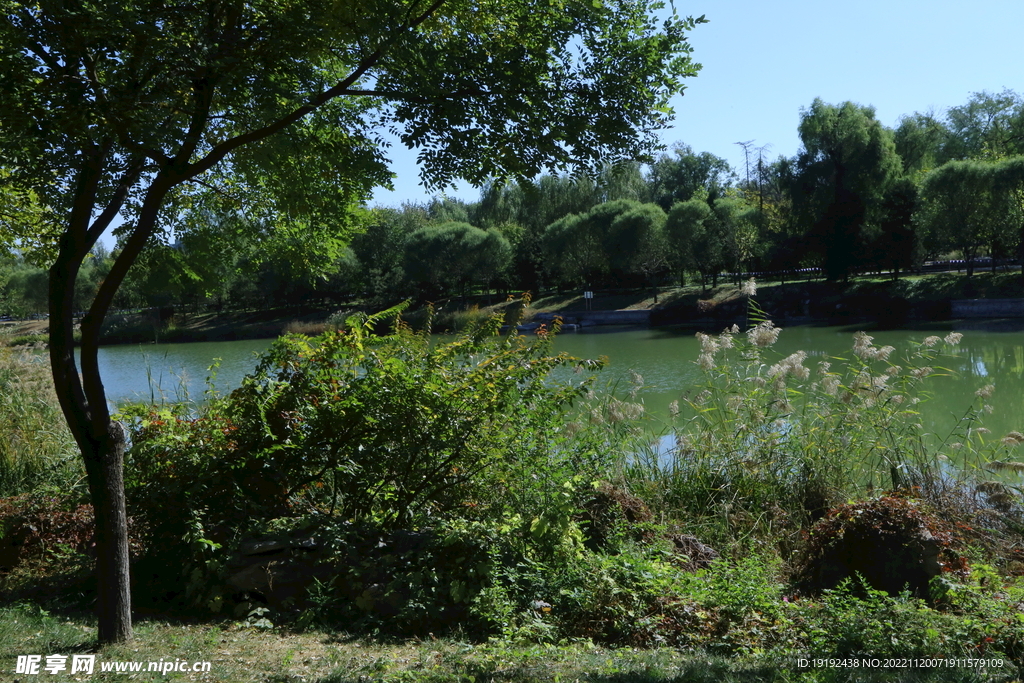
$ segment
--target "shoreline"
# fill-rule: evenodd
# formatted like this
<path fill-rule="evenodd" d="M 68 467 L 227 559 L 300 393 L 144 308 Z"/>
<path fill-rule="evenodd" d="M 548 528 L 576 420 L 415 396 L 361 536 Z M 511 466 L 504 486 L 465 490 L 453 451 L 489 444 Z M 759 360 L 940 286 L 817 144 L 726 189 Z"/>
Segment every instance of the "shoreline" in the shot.
<path fill-rule="evenodd" d="M 696 286 L 660 288 L 656 298 L 649 291 L 597 291 L 594 298 L 585 301 L 581 290 L 549 294 L 533 301 L 518 330 L 528 333 L 560 316 L 564 331 L 583 332 L 590 328 L 623 325 L 659 327 L 684 326 L 703 331 L 717 331 L 735 324 L 749 324 L 748 305 L 755 304 L 765 318 L 785 326 L 832 326 L 867 325 L 874 329 L 946 328 L 955 323 L 958 328 L 1013 332 L 1024 330 L 1024 277 L 1019 273 L 977 273 L 972 277 L 943 273 L 895 280 L 866 278 L 845 283 L 814 281 L 758 284 L 758 292 L 750 301 L 735 284 L 725 284 L 703 291 Z M 192 342 L 274 338 L 288 332 L 316 335 L 328 328 L 327 321 L 337 310 L 297 306 L 264 311 L 241 311 L 180 314 L 162 318 L 154 310 L 110 318 L 101 345 Z M 455 333 L 469 324 L 496 313 L 509 313 L 510 302 L 492 305 L 493 295 L 439 302 L 436 306 L 435 332 Z M 0 345 L 13 346 L 46 343 L 48 320 L 29 320 L 0 324 Z M 424 307 L 406 313 L 405 318 L 414 328 L 427 316 Z"/>

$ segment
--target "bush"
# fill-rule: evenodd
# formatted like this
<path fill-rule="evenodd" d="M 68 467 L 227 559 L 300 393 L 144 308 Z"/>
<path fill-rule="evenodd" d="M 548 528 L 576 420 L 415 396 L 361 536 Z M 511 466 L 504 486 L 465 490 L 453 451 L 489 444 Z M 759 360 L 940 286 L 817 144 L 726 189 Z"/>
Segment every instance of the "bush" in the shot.
<path fill-rule="evenodd" d="M 966 562 L 953 531 L 921 502 L 904 496 L 886 496 L 877 499 L 840 506 L 832 510 L 810 530 L 798 581 L 805 589 L 813 591 L 836 587 L 841 581 L 859 576 L 872 587 L 894 596 L 907 589 L 918 598 L 929 598 L 929 583 L 939 576 L 947 580 L 963 580 L 969 573 Z"/>
<path fill-rule="evenodd" d="M 450 521 L 436 527 L 413 531 L 400 530 L 388 533 L 367 523 L 355 524 L 333 520 L 321 526 L 316 535 L 326 550 L 323 564 L 329 566 L 330 578 L 316 583 L 309 592 L 306 611 L 299 618 L 299 624 L 315 623 L 358 631 L 373 630 L 386 633 L 423 635 L 459 627 L 480 637 L 496 631 L 495 611 L 479 598 L 482 591 L 490 585 L 495 562 L 511 556 L 510 529 L 476 522 Z"/>
<path fill-rule="evenodd" d="M 450 517 L 509 520 L 530 530 L 537 544 L 554 552 L 580 534 L 573 522 L 579 481 L 599 478 L 593 441 L 582 440 L 577 448 L 560 430 L 565 412 L 588 391 L 591 378 L 558 385 L 549 380 L 550 371 L 565 365 L 594 370 L 602 364 L 549 353 L 550 338 L 527 339 L 517 334 L 495 336 L 503 320 L 498 315 L 451 342 L 435 344 L 426 333 L 414 333 L 399 322 L 392 335 L 376 336 L 369 332 L 382 316 L 350 321 L 346 332 L 329 332 L 318 338 L 290 336 L 278 340 L 240 387 L 226 397 L 213 396 L 201 408 L 135 406 L 124 411 L 131 433 L 127 487 L 130 509 L 148 519 L 152 546 L 173 555 L 185 542 L 199 549 L 230 543 L 265 519 L 311 515 L 369 523 L 383 533 L 433 526 Z"/>

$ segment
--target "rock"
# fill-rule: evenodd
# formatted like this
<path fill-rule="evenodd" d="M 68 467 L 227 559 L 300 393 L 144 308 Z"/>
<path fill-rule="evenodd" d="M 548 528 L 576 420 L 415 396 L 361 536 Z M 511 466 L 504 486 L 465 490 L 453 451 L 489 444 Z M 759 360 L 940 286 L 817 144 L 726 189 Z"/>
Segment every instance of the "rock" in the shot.
<path fill-rule="evenodd" d="M 685 571 L 695 571 L 709 567 L 713 561 L 719 558 L 720 554 L 711 547 L 699 541 L 695 536 L 675 533 L 667 536 L 673 542 L 674 550 L 678 558 L 677 562 Z"/>
<path fill-rule="evenodd" d="M 225 565 L 227 572 L 225 583 L 230 593 L 265 602 L 274 607 L 280 607 L 285 601 L 299 597 L 312 582 L 314 578 L 325 578 L 329 570 L 320 566 L 321 550 L 315 538 L 304 532 L 262 537 L 243 542 L 229 557 Z"/>

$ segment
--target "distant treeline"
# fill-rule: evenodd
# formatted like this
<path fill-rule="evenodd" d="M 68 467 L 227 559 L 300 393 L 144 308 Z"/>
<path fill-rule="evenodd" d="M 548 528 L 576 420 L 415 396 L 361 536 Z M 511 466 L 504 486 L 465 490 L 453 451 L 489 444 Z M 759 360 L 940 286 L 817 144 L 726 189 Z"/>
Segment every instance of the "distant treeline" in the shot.
<path fill-rule="evenodd" d="M 489 183 L 475 203 L 443 198 L 422 205 L 354 210 L 357 233 L 343 252 L 327 255 L 296 233 L 295 243 L 272 250 L 245 241 L 202 243 L 204 231 L 189 231 L 173 244 L 153 243 L 118 293 L 117 308 L 164 306 L 246 308 L 315 303 L 330 305 L 356 299 L 382 303 L 408 297 L 424 300 L 480 292 L 540 291 L 557 288 L 638 287 L 679 283 L 693 278 L 707 286 L 725 272 L 789 272 L 816 267 L 831 280 L 866 271 L 899 273 L 941 256 L 964 258 L 970 275 L 977 257 L 1019 260 L 1024 252 L 1024 98 L 1008 89 L 1000 94 L 981 92 L 941 115 L 916 113 L 902 118 L 894 129 L 877 122 L 873 108 L 847 102 L 836 106 L 816 100 L 800 113 L 799 132 L 803 146 L 796 156 L 769 159 L 765 147 L 744 142 L 745 165 L 734 170 L 725 159 L 679 144 L 652 162 L 611 164 L 594 177 L 546 175 L 525 183 Z M 46 272 L 13 258 L 0 264 L 0 315 L 24 315 L 46 311 Z M 78 281 L 83 308 L 110 266 L 110 256 L 99 251 Z M 326 277 L 321 262 L 330 257 Z"/>

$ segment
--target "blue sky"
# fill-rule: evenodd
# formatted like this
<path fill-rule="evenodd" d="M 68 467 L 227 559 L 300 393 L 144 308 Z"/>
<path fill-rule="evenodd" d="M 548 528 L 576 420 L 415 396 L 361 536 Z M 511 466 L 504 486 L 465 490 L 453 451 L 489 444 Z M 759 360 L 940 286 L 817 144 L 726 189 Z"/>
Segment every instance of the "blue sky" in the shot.
<path fill-rule="evenodd" d="M 675 125 L 660 136 L 666 145 L 679 141 L 727 159 L 739 171 L 743 165 L 743 152 L 735 142 L 753 140 L 756 146 L 771 144 L 767 157 L 792 156 L 800 149 L 797 129 L 800 111 L 818 97 L 829 103 L 850 101 L 875 107 L 880 122 L 895 127 L 900 117 L 917 111 L 938 113 L 966 102 L 972 92 L 1011 89 L 1024 94 L 1024 0 L 978 0 L 968 3 L 945 0 L 849 0 L 842 2 L 803 0 L 680 0 L 675 3 L 680 15 L 705 15 L 710 20 L 690 33 L 694 59 L 704 65 L 700 75 L 689 80 L 685 96 L 674 97 Z M 429 197 L 419 184 L 415 154 L 398 145 L 391 148 L 392 169 L 397 175 L 394 192 L 376 191 L 372 204 L 395 207 L 404 201 L 426 201 Z M 472 201 L 478 198 L 478 191 L 464 183 L 447 194 Z"/>

